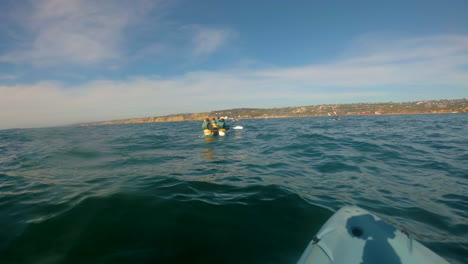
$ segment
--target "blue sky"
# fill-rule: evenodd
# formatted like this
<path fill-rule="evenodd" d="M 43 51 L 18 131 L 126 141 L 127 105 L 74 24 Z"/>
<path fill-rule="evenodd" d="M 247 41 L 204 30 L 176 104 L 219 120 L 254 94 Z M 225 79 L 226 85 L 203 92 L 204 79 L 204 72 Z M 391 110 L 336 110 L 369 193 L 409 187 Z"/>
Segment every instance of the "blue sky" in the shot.
<path fill-rule="evenodd" d="M 71 123 L 205 111 L 242 107 L 272 107 L 363 102 L 411 101 L 416 100 L 465 98 L 468 94 L 468 3 L 464 0 L 437 1 L 243 1 L 133 0 L 29 0 L 3 0 L 0 15 L 2 19 L 0 26 L 0 128 L 64 125 Z"/>

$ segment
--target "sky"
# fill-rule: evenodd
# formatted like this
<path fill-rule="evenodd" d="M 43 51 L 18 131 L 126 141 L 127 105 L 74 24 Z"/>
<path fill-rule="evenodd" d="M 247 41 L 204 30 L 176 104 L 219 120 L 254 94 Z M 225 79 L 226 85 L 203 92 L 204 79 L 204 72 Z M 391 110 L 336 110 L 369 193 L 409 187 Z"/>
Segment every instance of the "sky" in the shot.
<path fill-rule="evenodd" d="M 368 102 L 400 102 L 439 99 L 460 99 L 468 96 L 468 1 L 410 0 L 379 1 L 293 0 L 289 1 L 261 0 L 198 0 L 0 0 L 0 129 L 67 125 L 76 123 L 250 107 L 258 108 Z"/>

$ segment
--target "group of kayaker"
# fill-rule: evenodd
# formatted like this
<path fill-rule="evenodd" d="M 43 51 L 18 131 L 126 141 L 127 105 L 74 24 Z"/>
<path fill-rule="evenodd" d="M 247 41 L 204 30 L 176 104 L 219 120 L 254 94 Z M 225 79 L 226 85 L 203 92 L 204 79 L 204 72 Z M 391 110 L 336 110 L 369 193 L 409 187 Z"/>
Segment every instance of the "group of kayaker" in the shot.
<path fill-rule="evenodd" d="M 205 119 L 202 125 L 202 129 L 204 130 L 204 134 L 207 136 L 208 135 L 214 135 L 214 136 L 218 135 L 219 131 L 223 131 L 223 132 L 229 129 L 229 126 L 227 126 L 224 119 L 219 117 L 217 118 L 218 119 L 214 118 L 210 121 L 209 117 Z"/>

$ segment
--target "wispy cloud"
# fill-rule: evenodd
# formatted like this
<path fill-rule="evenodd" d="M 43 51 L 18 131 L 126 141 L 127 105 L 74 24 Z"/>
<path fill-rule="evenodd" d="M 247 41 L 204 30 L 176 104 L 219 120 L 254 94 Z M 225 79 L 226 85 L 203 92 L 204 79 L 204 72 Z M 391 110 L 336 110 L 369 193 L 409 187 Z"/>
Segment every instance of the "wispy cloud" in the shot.
<path fill-rule="evenodd" d="M 427 99 L 426 91 L 431 90 L 446 98 L 468 97 L 468 75 L 466 65 L 468 58 L 467 36 L 437 36 L 425 38 L 425 41 L 405 40 L 397 41 L 389 46 L 384 43 L 371 49 L 360 52 L 360 56 L 353 56 L 325 64 L 307 65 L 300 67 L 226 70 L 220 71 L 196 71 L 169 78 L 156 78 L 140 77 L 121 81 L 97 80 L 71 87 L 52 82 L 43 82 L 32 85 L 0 86 L 0 128 L 63 124 L 79 122 L 159 115 L 184 112 L 195 112 L 236 107 L 265 107 L 342 102 L 351 98 L 355 101 L 410 99 Z M 396 86 L 397 90 L 387 89 Z"/>
<path fill-rule="evenodd" d="M 88 64 L 98 63 L 106 60 L 118 58 L 121 54 L 121 46 L 124 40 L 123 35 L 124 31 L 128 26 L 138 22 L 145 14 L 158 5 L 162 1 L 149 1 L 143 0 L 139 1 L 119 0 L 114 1 L 106 0 L 101 1 L 85 0 L 69 0 L 65 1 L 55 0 L 33 0 L 23 23 L 25 36 L 29 36 L 30 45 L 22 46 L 18 49 L 12 50 L 0 57 L 0 62 L 25 63 L 32 63 L 38 65 L 63 63 Z"/>
<path fill-rule="evenodd" d="M 163 18 L 167 11 L 174 5 L 174 1 L 164 0 L 102 0 L 98 1 L 88 0 L 30 0 L 29 5 L 21 5 L 20 12 L 15 16 L 10 16 L 8 22 L 10 27 L 15 27 L 14 35 L 9 35 L 9 44 L 0 55 L 0 63 L 18 63 L 37 66 L 56 66 L 60 67 L 69 65 L 92 66 L 107 63 L 111 69 L 117 64 L 133 63 L 149 56 L 154 58 L 167 57 L 177 60 L 183 59 L 187 61 L 214 53 L 227 44 L 235 35 L 233 30 L 226 28 L 196 24 L 186 25 L 168 21 Z M 182 49 L 189 51 L 190 55 L 179 51 Z M 7 26 L 2 32 L 10 32 Z"/>
<path fill-rule="evenodd" d="M 0 80 L 14 80 L 18 78 L 18 76 L 17 75 L 1 74 L 0 75 Z"/>
<path fill-rule="evenodd" d="M 198 25 L 191 25 L 189 26 L 184 26 L 184 29 L 188 29 L 192 35 L 193 53 L 195 57 L 208 55 L 213 53 L 223 46 L 230 39 L 234 37 L 233 31 L 228 29 L 212 28 L 206 26 Z"/>
<path fill-rule="evenodd" d="M 358 56 L 354 56 L 326 64 L 314 65 L 307 65 L 299 67 L 271 69 L 258 71 L 255 74 L 262 78 L 275 78 L 283 80 L 305 81 L 312 85 L 325 86 L 353 87 L 387 85 L 410 85 L 414 84 L 425 85 L 442 85 L 446 84 L 457 85 L 468 85 L 466 78 L 461 77 L 468 75 L 463 67 L 468 60 L 468 36 L 460 35 L 447 35 L 412 39 L 394 40 L 390 42 L 378 43 L 369 40 L 372 45 L 367 45 L 364 39 L 359 39 L 363 46 Z"/>

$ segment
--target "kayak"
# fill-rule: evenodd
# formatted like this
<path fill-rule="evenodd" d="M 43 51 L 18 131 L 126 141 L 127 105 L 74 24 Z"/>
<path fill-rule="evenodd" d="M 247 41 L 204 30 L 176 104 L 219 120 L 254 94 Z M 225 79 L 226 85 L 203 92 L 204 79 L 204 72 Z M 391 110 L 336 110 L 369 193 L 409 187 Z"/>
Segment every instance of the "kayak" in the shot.
<path fill-rule="evenodd" d="M 219 129 L 218 131 L 218 135 L 221 136 L 225 136 L 227 132 L 227 130 L 225 129 Z"/>
<path fill-rule="evenodd" d="M 225 136 L 227 132 L 227 130 L 223 128 L 218 130 L 213 130 L 213 131 L 208 129 L 204 129 L 204 137 L 219 136 Z"/>
<path fill-rule="evenodd" d="M 229 129 L 222 128 L 218 130 L 213 130 L 213 131 L 209 129 L 204 129 L 204 136 L 201 137 L 205 137 L 220 136 L 224 136 L 228 133 Z M 235 130 L 241 130 L 244 128 L 241 126 L 235 126 L 231 128 Z"/>
<path fill-rule="evenodd" d="M 381 219 L 365 210 L 358 207 L 346 206 L 336 212 L 322 227 L 307 247 L 297 264 L 342 264 L 367 263 L 390 264 L 417 264 L 448 263 L 447 261 L 426 247 Z"/>

